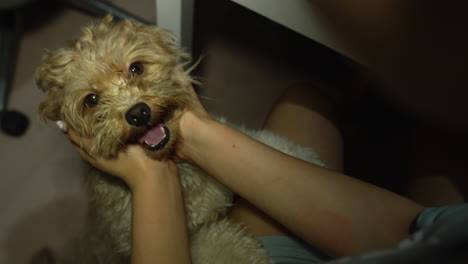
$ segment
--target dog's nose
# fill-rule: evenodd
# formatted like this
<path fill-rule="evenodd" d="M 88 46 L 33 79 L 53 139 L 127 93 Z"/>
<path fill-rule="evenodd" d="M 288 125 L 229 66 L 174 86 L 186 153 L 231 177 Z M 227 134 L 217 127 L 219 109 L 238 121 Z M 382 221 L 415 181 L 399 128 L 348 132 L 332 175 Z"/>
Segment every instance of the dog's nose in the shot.
<path fill-rule="evenodd" d="M 149 106 L 147 104 L 143 103 L 138 103 L 130 108 L 127 112 L 125 116 L 126 119 L 129 125 L 137 127 L 142 126 L 147 124 L 151 117 L 151 110 Z"/>

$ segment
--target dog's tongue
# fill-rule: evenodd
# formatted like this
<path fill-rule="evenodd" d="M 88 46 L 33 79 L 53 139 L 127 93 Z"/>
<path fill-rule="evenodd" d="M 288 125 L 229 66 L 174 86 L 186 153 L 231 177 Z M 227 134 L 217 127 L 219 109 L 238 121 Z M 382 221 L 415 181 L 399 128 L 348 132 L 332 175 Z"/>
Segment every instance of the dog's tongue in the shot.
<path fill-rule="evenodd" d="M 148 130 L 146 134 L 139 139 L 140 144 L 142 144 L 146 143 L 150 145 L 155 145 L 162 141 L 165 137 L 164 125 L 161 121 L 152 128 Z"/>

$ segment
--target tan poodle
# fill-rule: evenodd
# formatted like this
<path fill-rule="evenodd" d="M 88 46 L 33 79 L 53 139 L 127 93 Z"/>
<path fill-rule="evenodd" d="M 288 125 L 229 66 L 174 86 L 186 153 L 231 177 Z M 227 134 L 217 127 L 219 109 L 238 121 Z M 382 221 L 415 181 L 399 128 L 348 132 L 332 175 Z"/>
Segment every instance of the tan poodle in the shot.
<path fill-rule="evenodd" d="M 46 52 L 43 58 L 43 64 L 37 69 L 36 78 L 38 87 L 48 94 L 39 107 L 40 115 L 52 121 L 63 120 L 80 135 L 93 139 L 93 152 L 111 159 L 131 144 L 140 144 L 153 159 L 173 158 L 173 148 L 178 140 L 178 119 L 182 110 L 192 102 L 186 88 L 194 82 L 180 59 L 188 61 L 189 56 L 176 47 L 173 35 L 155 26 L 144 25 L 127 20 L 115 23 L 111 16 L 106 16 L 101 23 L 84 28 L 81 38 L 70 43 L 68 47 Z M 193 263 L 207 264 L 214 263 L 234 263 L 238 264 L 269 263 L 266 252 L 255 238 L 248 235 L 241 226 L 230 221 L 226 215 L 233 199 L 233 193 L 192 164 L 177 159 L 183 190 Z M 85 234 L 74 243 L 71 252 L 66 253 L 66 262 L 81 263 L 129 263 L 131 248 L 131 192 L 123 182 L 96 169 L 92 169 L 85 177 L 90 199 L 88 223 Z M 322 165 L 314 151 L 291 142 L 268 131 L 245 131 L 247 134 L 277 149 L 305 160 Z"/>

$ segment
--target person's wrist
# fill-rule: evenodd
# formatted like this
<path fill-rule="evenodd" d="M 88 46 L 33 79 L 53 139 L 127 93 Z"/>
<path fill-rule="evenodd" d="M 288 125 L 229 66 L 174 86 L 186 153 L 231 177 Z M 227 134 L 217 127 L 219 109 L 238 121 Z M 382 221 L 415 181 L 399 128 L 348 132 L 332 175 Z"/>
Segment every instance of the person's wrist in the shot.
<path fill-rule="evenodd" d="M 138 172 L 135 171 L 132 175 L 128 175 L 126 182 L 130 189 L 134 191 L 150 186 L 154 186 L 168 181 L 174 180 L 178 180 L 178 174 L 177 166 L 171 161 L 157 161 L 153 167 L 141 170 Z"/>
<path fill-rule="evenodd" d="M 155 176 L 153 171 L 132 170 L 132 171 L 121 172 L 121 174 L 117 176 L 123 180 L 127 184 L 131 191 L 133 191 L 140 188 L 140 186 L 143 186 L 147 184 L 152 180 L 151 178 Z"/>
<path fill-rule="evenodd" d="M 177 149 L 176 154 L 179 158 L 190 161 L 192 160 L 191 151 L 192 147 L 194 147 L 199 139 L 199 137 L 205 133 L 206 131 L 205 127 L 212 121 L 211 117 L 203 117 L 198 115 L 194 112 L 190 111 L 186 111 L 182 116 L 180 122 L 180 135 L 182 140 Z"/>

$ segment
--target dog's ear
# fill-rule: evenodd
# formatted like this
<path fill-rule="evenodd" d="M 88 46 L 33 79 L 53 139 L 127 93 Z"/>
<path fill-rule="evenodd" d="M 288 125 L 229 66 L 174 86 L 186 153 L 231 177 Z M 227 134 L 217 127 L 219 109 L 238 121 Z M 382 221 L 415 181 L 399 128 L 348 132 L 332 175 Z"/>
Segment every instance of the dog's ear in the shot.
<path fill-rule="evenodd" d="M 69 70 L 71 64 L 75 58 L 74 54 L 71 50 L 65 49 L 59 49 L 55 51 L 50 51 L 46 50 L 46 52 L 42 58 L 42 65 L 38 67 L 35 74 L 36 84 L 42 91 L 47 92 L 53 87 L 56 88 L 63 88 L 64 84 L 65 84 L 67 75 L 66 74 Z"/>
<path fill-rule="evenodd" d="M 63 103 L 64 98 L 63 89 L 59 90 L 56 90 L 52 88 L 48 93 L 46 97 L 39 105 L 39 113 L 41 117 L 49 120 L 54 121 L 62 120 L 61 115 L 61 110 Z"/>
<path fill-rule="evenodd" d="M 72 51 L 65 49 L 61 49 L 54 51 L 46 51 L 46 53 L 42 59 L 43 64 L 36 70 L 35 76 L 37 87 L 48 94 L 44 101 L 39 104 L 39 112 L 42 117 L 55 121 L 60 119 L 60 113 L 64 98 L 64 85 L 67 80 L 67 73 L 74 59 L 74 56 Z"/>

